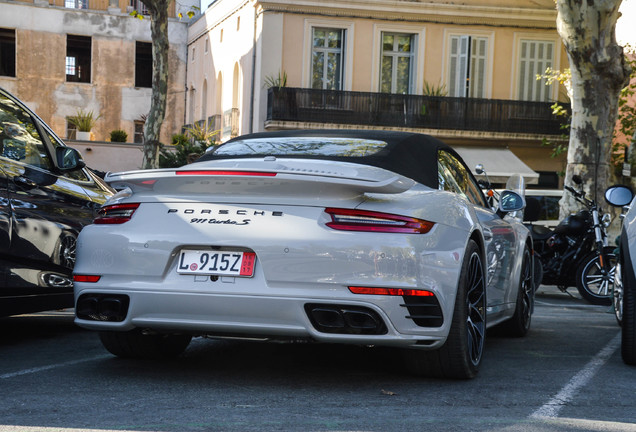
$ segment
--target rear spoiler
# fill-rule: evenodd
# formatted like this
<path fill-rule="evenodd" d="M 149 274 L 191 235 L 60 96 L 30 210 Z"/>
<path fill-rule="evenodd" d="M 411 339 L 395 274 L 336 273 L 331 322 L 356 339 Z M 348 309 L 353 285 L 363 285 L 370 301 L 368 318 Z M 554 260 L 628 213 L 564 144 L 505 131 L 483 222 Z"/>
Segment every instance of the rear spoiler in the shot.
<path fill-rule="evenodd" d="M 356 169 L 355 176 L 336 172 L 338 170 L 315 170 L 299 167 L 273 170 L 269 169 L 255 169 L 201 168 L 190 166 L 176 169 L 145 170 L 115 173 L 108 173 L 104 180 L 116 189 L 130 188 L 135 193 L 153 192 L 157 193 L 186 195 L 195 194 L 239 194 L 245 193 L 254 194 L 257 190 L 261 193 L 273 192 L 280 193 L 308 194 L 318 192 L 322 194 L 337 191 L 357 194 L 370 193 L 392 194 L 404 192 L 414 186 L 416 181 L 380 168 L 365 166 Z"/>

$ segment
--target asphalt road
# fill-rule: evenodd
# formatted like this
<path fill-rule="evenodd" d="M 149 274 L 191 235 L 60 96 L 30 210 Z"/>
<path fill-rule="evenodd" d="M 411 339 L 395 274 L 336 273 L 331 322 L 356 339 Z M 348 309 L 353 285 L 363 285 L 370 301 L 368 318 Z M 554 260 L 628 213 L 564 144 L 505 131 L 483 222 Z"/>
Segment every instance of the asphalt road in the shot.
<path fill-rule="evenodd" d="M 620 357 L 620 330 L 607 307 L 591 306 L 579 298 L 571 298 L 550 287 L 540 287 L 531 333 L 520 340 L 489 332 L 484 363 L 476 380 L 460 381 L 415 378 L 405 373 L 391 350 L 314 344 L 282 345 L 229 341 L 195 340 L 182 357 L 171 361 L 134 361 L 114 358 L 103 349 L 95 334 L 75 327 L 70 310 L 0 319 L 0 431 L 267 431 L 636 431 L 636 368 L 624 365 Z"/>

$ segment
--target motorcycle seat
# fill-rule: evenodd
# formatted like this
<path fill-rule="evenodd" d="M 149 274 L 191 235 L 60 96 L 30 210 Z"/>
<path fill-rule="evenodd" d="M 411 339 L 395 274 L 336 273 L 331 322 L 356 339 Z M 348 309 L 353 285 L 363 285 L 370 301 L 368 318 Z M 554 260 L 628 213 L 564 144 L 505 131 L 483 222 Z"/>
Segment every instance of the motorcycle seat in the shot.
<path fill-rule="evenodd" d="M 552 236 L 554 232 L 550 229 L 544 226 L 538 225 L 530 225 L 529 227 L 531 232 L 532 238 L 538 240 L 546 240 Z"/>

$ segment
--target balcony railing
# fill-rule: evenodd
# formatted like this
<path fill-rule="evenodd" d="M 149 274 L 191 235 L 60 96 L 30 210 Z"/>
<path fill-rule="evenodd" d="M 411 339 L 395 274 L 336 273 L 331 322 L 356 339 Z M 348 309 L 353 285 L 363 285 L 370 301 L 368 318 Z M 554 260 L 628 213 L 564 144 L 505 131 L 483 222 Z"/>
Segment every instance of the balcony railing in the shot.
<path fill-rule="evenodd" d="M 294 88 L 270 88 L 268 94 L 268 107 L 267 120 L 374 126 L 497 132 L 508 133 L 562 135 L 561 120 L 552 114 L 551 103 L 522 101 L 393 94 L 321 90 Z"/>

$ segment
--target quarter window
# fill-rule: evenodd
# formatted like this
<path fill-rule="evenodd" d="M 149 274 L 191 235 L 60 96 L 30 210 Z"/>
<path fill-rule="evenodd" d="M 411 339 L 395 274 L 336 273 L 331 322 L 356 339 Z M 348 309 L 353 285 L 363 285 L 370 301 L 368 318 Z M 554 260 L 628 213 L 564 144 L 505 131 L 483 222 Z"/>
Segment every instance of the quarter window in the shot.
<path fill-rule="evenodd" d="M 410 34 L 390 33 L 382 32 L 381 76 L 380 89 L 382 93 L 388 93 L 409 94 L 413 92 L 412 88 L 414 60 L 414 55 L 415 35 Z"/>
<path fill-rule="evenodd" d="M 91 79 L 91 37 L 71 35 L 67 35 L 66 71 L 66 80 L 69 82 L 78 82 L 89 83 Z"/>
<path fill-rule="evenodd" d="M 15 29 L 6 29 L 0 28 L 0 76 L 16 77 L 16 48 Z"/>
<path fill-rule="evenodd" d="M 451 36 L 450 41 L 450 57 L 449 96 L 456 97 L 466 97 L 483 98 L 485 93 L 486 81 L 488 38 L 464 35 L 462 36 Z"/>
<path fill-rule="evenodd" d="M 519 74 L 519 99 L 530 101 L 548 101 L 551 99 L 552 85 L 546 85 L 545 78 L 537 80 L 535 76 L 544 74 L 547 68 L 552 67 L 554 63 L 554 42 L 550 41 L 543 41 L 521 40 L 520 45 Z"/>
<path fill-rule="evenodd" d="M 312 35 L 312 44 L 311 85 L 313 89 L 342 90 L 343 70 L 344 36 L 345 30 L 341 29 L 317 28 L 313 28 Z"/>
<path fill-rule="evenodd" d="M 480 206 L 487 207 L 487 204 L 479 186 L 465 166 L 454 156 L 444 151 L 438 153 L 438 177 L 440 181 L 440 189 L 457 193 L 465 197 L 472 203 Z"/>

